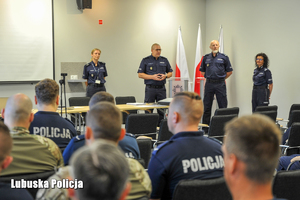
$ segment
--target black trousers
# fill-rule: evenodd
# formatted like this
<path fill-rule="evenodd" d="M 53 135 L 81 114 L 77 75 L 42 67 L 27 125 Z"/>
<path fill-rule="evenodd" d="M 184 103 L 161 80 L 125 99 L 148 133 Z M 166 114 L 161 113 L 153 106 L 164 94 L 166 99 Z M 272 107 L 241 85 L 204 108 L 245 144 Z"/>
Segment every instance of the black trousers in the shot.
<path fill-rule="evenodd" d="M 154 103 L 158 101 L 166 98 L 166 90 L 164 85 L 162 88 L 152 88 L 146 85 L 145 90 L 145 97 L 144 102 L 147 103 Z M 158 125 L 159 125 L 161 120 L 164 119 L 164 112 L 163 112 L 158 109 L 159 119 Z M 153 110 L 150 111 L 153 112 Z"/>
<path fill-rule="evenodd" d="M 100 91 L 106 91 L 106 89 L 103 83 L 103 86 L 97 86 L 90 84 L 89 86 L 88 84 L 86 91 L 86 95 L 87 97 L 91 97 L 96 93 Z"/>
<path fill-rule="evenodd" d="M 204 112 L 202 120 L 203 125 L 204 124 L 210 124 L 211 114 L 211 110 L 214 97 L 214 95 L 216 95 L 217 101 L 219 108 L 227 108 L 227 104 L 228 104 L 227 100 L 226 85 L 224 80 L 223 82 L 219 83 L 213 83 L 207 82 L 205 83 L 204 100 L 203 99 L 204 105 Z"/>
<path fill-rule="evenodd" d="M 270 95 L 269 89 L 265 88 L 260 88 L 262 89 L 253 89 L 252 94 L 252 112 L 254 112 L 257 106 L 268 106 L 269 102 L 269 93 Z"/>

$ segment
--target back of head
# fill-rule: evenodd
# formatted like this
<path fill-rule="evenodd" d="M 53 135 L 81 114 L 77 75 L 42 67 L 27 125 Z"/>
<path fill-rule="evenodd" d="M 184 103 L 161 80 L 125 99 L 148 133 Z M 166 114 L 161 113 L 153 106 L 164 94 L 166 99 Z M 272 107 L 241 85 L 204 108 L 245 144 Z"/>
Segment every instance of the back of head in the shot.
<path fill-rule="evenodd" d="M 228 123 L 225 127 L 225 136 L 226 134 L 224 145 L 226 149 L 228 155 L 232 154 L 236 155 L 237 159 L 245 163 L 246 167 L 245 176 L 250 180 L 259 184 L 264 184 L 269 183 L 272 179 L 274 171 L 277 165 L 280 154 L 280 150 L 279 146 L 281 142 L 281 133 L 279 129 L 272 120 L 265 116 L 257 114 L 246 116 L 236 118 Z"/>
<path fill-rule="evenodd" d="M 120 136 L 121 131 L 122 117 L 120 110 L 113 104 L 109 102 L 100 102 L 93 105 L 87 115 L 87 126 L 88 126 L 92 129 L 93 133 L 95 139 L 102 138 L 100 139 L 105 139 L 117 142 Z"/>
<path fill-rule="evenodd" d="M 0 121 L 0 167 L 6 156 L 10 155 L 10 154 L 12 147 L 12 140 L 9 129 L 8 128 L 4 123 Z"/>
<path fill-rule="evenodd" d="M 45 79 L 36 84 L 35 89 L 35 91 L 38 102 L 39 103 L 47 105 L 51 104 L 55 104 L 55 101 L 57 97 L 59 94 L 59 87 L 55 80 L 49 79 Z"/>
<path fill-rule="evenodd" d="M 90 108 L 94 105 L 99 102 L 103 102 L 104 101 L 109 102 L 115 104 L 115 102 L 114 97 L 110 94 L 106 92 L 102 91 L 95 93 L 91 98 L 89 102 L 89 106 Z"/>
<path fill-rule="evenodd" d="M 203 112 L 203 104 L 201 98 L 197 93 L 191 92 L 178 92 L 180 93 L 176 93 L 172 101 L 169 109 L 170 111 L 168 112 L 177 112 L 181 115 L 181 119 L 184 123 L 188 125 L 189 124 L 195 125 L 199 123 L 201 119 Z"/>
<path fill-rule="evenodd" d="M 111 200 L 115 200 L 119 199 L 126 186 L 128 178 L 129 170 L 128 163 L 124 155 L 117 147 L 117 146 L 109 142 L 102 140 L 96 140 L 95 142 L 76 151 L 71 160 L 71 164 L 73 168 L 73 175 L 74 179 L 82 180 L 84 184 L 84 189 L 76 189 L 76 194 L 79 199 L 91 200 L 94 199 Z"/>
<path fill-rule="evenodd" d="M 12 96 L 8 99 L 6 104 L 4 117 L 5 119 L 5 123 L 9 126 L 8 124 L 12 123 L 16 124 L 17 123 L 22 123 L 26 121 L 30 115 L 31 113 L 32 107 L 32 103 L 28 96 L 27 96 L 24 94 L 19 93 Z"/>

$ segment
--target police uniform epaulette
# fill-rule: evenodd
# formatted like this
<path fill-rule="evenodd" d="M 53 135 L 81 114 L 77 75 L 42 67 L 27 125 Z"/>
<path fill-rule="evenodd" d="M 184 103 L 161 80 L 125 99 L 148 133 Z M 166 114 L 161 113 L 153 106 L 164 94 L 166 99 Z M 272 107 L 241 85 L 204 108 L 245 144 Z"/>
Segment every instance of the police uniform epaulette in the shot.
<path fill-rule="evenodd" d="M 159 145 L 159 146 L 154 149 L 155 151 L 156 149 L 156 153 L 164 147 L 174 142 L 173 140 L 169 140 L 165 142 L 164 143 Z"/>
<path fill-rule="evenodd" d="M 211 137 L 206 137 L 209 139 L 217 143 L 222 145 L 222 142 L 219 140 L 215 138 Z"/>
<path fill-rule="evenodd" d="M 78 137 L 80 136 L 75 136 L 74 140 L 76 140 L 74 142 L 78 141 L 85 140 L 85 137 L 84 136 Z"/>
<path fill-rule="evenodd" d="M 85 67 L 89 66 L 90 62 L 86 63 L 84 67 Z"/>
<path fill-rule="evenodd" d="M 105 62 L 98 62 L 101 64 L 105 64 Z"/>
<path fill-rule="evenodd" d="M 161 58 L 166 59 L 166 57 L 160 56 Z"/>
<path fill-rule="evenodd" d="M 269 69 L 265 68 L 264 71 L 267 71 Z"/>
<path fill-rule="evenodd" d="M 130 136 L 131 137 L 136 138 L 133 134 L 129 133 L 126 133 L 126 136 Z"/>

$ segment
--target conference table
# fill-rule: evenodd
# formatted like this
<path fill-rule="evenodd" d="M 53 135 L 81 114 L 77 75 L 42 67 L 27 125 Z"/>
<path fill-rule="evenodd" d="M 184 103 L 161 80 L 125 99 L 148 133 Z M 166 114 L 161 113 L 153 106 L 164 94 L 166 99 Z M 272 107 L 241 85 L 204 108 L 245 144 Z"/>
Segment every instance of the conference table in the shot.
<path fill-rule="evenodd" d="M 120 104 L 116 105 L 120 110 L 122 112 L 129 114 L 129 112 L 127 111 L 134 110 L 142 110 L 147 111 L 151 113 L 151 110 L 154 109 L 159 109 L 166 113 L 169 107 L 169 105 L 160 105 L 153 103 L 133 103 L 129 104 Z M 63 114 L 67 113 L 68 114 L 75 114 L 75 126 L 76 128 L 78 123 L 79 127 L 79 130 L 81 130 L 81 114 L 89 111 L 89 106 L 76 106 L 74 107 L 67 107 L 67 111 L 66 112 L 64 108 L 62 111 Z M 33 111 L 34 113 L 38 111 L 37 109 L 33 109 Z M 57 110 L 58 113 L 61 113 L 61 109 Z"/>

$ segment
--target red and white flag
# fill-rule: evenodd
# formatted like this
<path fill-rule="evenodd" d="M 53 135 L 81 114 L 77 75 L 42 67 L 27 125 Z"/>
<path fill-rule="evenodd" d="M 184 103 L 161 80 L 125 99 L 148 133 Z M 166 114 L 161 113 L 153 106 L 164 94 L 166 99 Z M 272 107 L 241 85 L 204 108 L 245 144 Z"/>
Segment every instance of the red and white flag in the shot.
<path fill-rule="evenodd" d="M 179 26 L 178 33 L 177 48 L 176 65 L 176 70 L 175 77 L 188 78 L 190 81 L 189 76 L 189 75 L 187 63 L 185 51 L 182 39 L 181 33 L 181 29 Z"/>
<path fill-rule="evenodd" d="M 203 76 L 199 70 L 202 62 L 203 56 L 202 41 L 201 28 L 199 23 L 199 25 L 197 38 L 196 51 L 195 62 L 194 79 L 193 84 L 194 92 L 198 93 L 200 96 L 200 78 L 203 77 Z"/>

